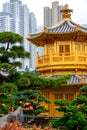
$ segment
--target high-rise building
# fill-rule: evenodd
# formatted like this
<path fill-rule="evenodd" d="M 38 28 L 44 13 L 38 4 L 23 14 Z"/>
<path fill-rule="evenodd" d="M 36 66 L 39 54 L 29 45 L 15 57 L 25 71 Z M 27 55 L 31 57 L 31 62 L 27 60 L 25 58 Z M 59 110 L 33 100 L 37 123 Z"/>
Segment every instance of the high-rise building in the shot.
<path fill-rule="evenodd" d="M 56 24 L 61 21 L 62 17 L 60 11 L 63 7 L 64 6 L 59 6 L 59 2 L 57 1 L 53 2 L 52 3 L 52 8 L 48 7 L 44 7 L 44 27 L 50 27 Z"/>
<path fill-rule="evenodd" d="M 44 7 L 44 28 L 45 26 L 48 27 L 52 26 L 52 9 L 48 7 Z"/>
<path fill-rule="evenodd" d="M 24 38 L 24 47 L 26 51 L 30 52 L 31 56 L 30 58 L 20 59 L 20 60 L 22 63 L 22 70 L 24 71 L 26 67 L 29 68 L 29 71 L 32 67 L 32 70 L 35 70 L 36 64 L 35 53 L 36 55 L 36 49 L 35 45 L 32 45 L 34 44 L 28 42 L 26 38 L 28 37 L 28 33 L 31 32 L 35 32 L 36 28 L 37 28 L 37 24 L 36 19 L 34 13 L 29 12 L 29 10 L 27 6 L 28 5 L 23 5 L 21 1 L 19 0 L 10 0 L 10 2 L 7 2 L 3 4 L 3 12 L 0 13 L 0 32 L 7 31 L 13 31 L 11 32 L 17 33 L 23 36 Z"/>
<path fill-rule="evenodd" d="M 36 58 L 36 52 L 37 48 L 34 44 L 30 43 L 29 44 L 29 48 L 31 56 L 29 65 L 30 67 L 30 71 L 34 70 L 32 69 L 36 67 L 36 60 L 35 62 Z M 37 31 L 37 27 L 36 29 L 37 26 L 37 23 L 35 15 L 33 12 L 30 12 L 29 15 L 29 32 L 32 33 Z"/>
<path fill-rule="evenodd" d="M 0 32 L 7 31 L 15 32 L 15 21 L 11 14 L 10 14 L 7 12 L 0 12 Z"/>

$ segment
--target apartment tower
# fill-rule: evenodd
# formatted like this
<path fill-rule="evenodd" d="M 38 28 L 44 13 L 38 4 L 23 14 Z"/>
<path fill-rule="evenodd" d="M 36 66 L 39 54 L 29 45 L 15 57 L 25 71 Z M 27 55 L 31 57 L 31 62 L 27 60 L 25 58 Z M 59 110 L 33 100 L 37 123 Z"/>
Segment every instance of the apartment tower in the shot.
<path fill-rule="evenodd" d="M 35 32 L 36 28 L 37 28 L 37 24 L 35 16 L 33 12 L 31 13 L 28 8 L 27 5 L 23 5 L 21 1 L 19 0 L 10 0 L 10 2 L 7 2 L 3 4 L 3 12 L 0 13 L 0 32 L 7 31 L 11 31 L 15 33 L 17 33 L 23 36 L 24 38 L 24 43 L 23 45 L 26 51 L 30 52 L 31 56 L 30 58 L 20 59 L 16 59 L 19 60 L 22 62 L 22 67 L 21 71 L 23 71 L 27 68 L 26 67 L 30 70 L 35 70 L 36 65 L 36 61 L 35 57 L 36 57 L 33 53 L 37 54 L 36 53 L 36 46 L 31 43 L 30 43 L 25 39 L 28 37 L 28 33 L 31 32 Z M 20 70 L 19 67 L 18 70 Z M 32 48 L 34 49 L 31 49 Z"/>
<path fill-rule="evenodd" d="M 64 6 L 60 6 L 58 1 L 54 1 L 56 2 L 52 2 L 52 8 L 48 7 L 44 7 L 44 27 L 50 27 L 55 25 L 59 22 L 61 21 L 62 17 L 60 11 L 63 7 Z"/>

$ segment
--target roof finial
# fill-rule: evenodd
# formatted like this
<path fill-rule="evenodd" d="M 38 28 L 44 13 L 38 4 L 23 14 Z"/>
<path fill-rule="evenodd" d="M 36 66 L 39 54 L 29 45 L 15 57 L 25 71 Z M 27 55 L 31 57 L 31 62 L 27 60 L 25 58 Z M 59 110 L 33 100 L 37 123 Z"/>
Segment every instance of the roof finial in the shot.
<path fill-rule="evenodd" d="M 44 32 L 47 33 L 48 31 L 47 27 L 44 27 Z"/>
<path fill-rule="evenodd" d="M 71 12 L 72 12 L 74 11 L 68 8 L 68 4 L 67 3 L 61 11 L 63 20 L 64 18 L 68 18 L 71 19 Z"/>
<path fill-rule="evenodd" d="M 77 24 L 76 29 L 77 31 L 80 30 L 80 26 L 81 25 Z"/>

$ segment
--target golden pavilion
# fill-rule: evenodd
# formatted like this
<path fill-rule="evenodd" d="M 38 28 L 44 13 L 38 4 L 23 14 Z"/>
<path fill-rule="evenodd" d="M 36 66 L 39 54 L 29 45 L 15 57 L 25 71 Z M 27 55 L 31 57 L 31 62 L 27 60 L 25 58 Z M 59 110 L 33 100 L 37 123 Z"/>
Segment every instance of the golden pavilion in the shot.
<path fill-rule="evenodd" d="M 47 77 L 51 77 L 55 78 L 58 76 L 66 74 L 70 74 L 72 75 L 70 80 L 69 80 L 67 85 L 63 85 L 59 87 L 56 89 L 51 88 L 50 90 L 47 89 L 41 90 L 45 96 L 46 96 L 53 101 L 57 99 L 66 99 L 71 100 L 75 98 L 80 91 L 79 88 L 86 84 L 87 84 L 87 28 L 86 28 L 75 23 L 71 20 L 71 16 L 72 10 L 68 8 L 68 7 L 67 3 L 61 11 L 62 17 L 62 21 L 56 25 L 51 27 L 44 27 L 44 30 L 41 32 L 29 34 L 29 36 L 27 39 L 34 44 L 39 47 L 42 46 L 44 47 L 44 54 L 43 56 L 39 56 L 39 53 L 37 53 L 36 60 L 36 69 L 41 75 L 42 76 Z M 59 116 L 60 114 L 55 110 L 56 106 L 55 107 L 54 103 L 52 103 L 46 106 L 50 109 L 50 112 L 47 114 L 52 116 L 54 115 Z"/>

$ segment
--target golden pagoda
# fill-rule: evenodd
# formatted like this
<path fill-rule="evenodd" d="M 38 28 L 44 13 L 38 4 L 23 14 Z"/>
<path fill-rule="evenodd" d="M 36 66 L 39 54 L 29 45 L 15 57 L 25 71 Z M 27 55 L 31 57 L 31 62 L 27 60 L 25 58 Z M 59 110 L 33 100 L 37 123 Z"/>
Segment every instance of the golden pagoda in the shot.
<path fill-rule="evenodd" d="M 60 75 L 69 74 L 73 75 L 72 76 L 67 85 L 63 85 L 59 87 L 56 89 L 49 89 L 51 90 L 46 89 L 42 90 L 43 94 L 53 101 L 57 99 L 66 99 L 71 100 L 75 98 L 80 91 L 79 92 L 80 87 L 87 83 L 87 28 L 86 28 L 75 23 L 71 20 L 71 14 L 72 10 L 68 8 L 68 7 L 67 3 L 61 11 L 62 15 L 62 21 L 56 25 L 51 27 L 44 27 L 44 30 L 41 32 L 29 34 L 28 40 L 37 46 L 43 46 L 44 48 L 44 54 L 43 56 L 39 56 L 38 52 L 36 58 L 36 70 L 42 75 L 40 76 L 50 77 L 54 77 L 54 78 Z M 59 113 L 55 110 L 56 106 L 52 103 L 49 105 L 46 106 L 50 109 L 49 115 L 59 115 Z"/>

